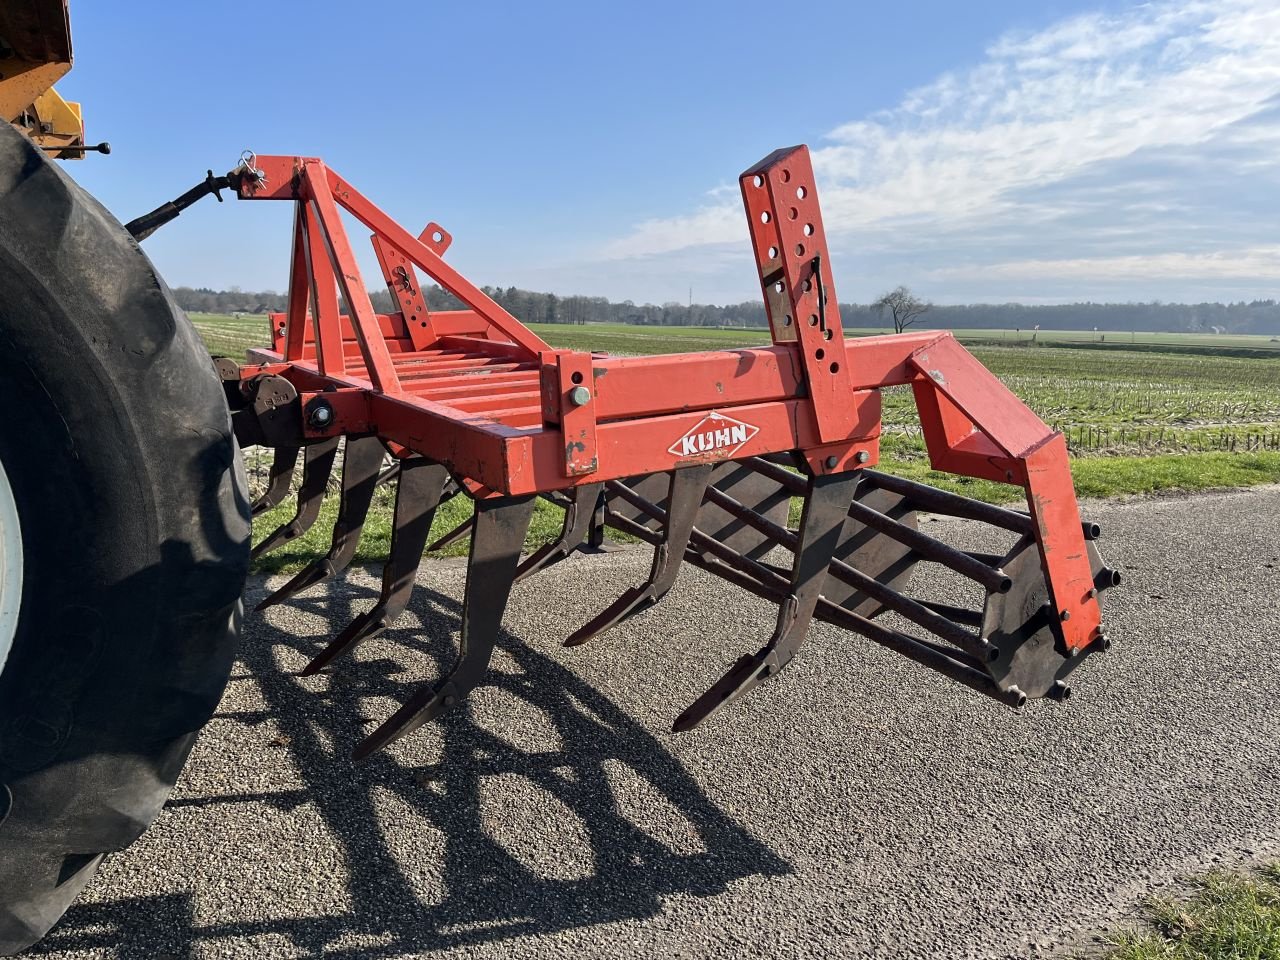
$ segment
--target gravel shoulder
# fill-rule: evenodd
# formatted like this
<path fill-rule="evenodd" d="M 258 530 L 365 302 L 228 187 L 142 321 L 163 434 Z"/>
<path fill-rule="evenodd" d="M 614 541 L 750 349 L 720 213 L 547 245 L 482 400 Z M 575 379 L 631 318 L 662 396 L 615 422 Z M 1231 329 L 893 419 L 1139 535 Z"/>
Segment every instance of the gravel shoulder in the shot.
<path fill-rule="evenodd" d="M 581 649 L 564 649 L 558 641 L 646 573 L 649 556 L 636 548 L 572 560 L 514 589 L 492 684 L 441 721 L 360 766 L 348 759 L 359 737 L 453 658 L 464 565 L 454 560 L 424 562 L 410 614 L 333 674 L 304 679 L 293 674 L 377 593 L 378 580 L 366 570 L 247 621 L 241 658 L 220 711 L 203 736 L 168 808 L 138 844 L 110 859 L 86 896 L 32 955 L 52 957 L 825 957 L 1018 957 L 1068 954 L 1087 947 L 1096 928 L 1123 920 L 1147 892 L 1209 867 L 1280 856 L 1280 609 L 1280 488 L 1089 505 L 1085 513 L 1103 525 L 1102 553 L 1126 580 L 1105 599 L 1114 650 L 1079 669 L 1070 703 L 1037 702 L 1019 714 L 857 638 L 818 624 L 790 668 L 693 734 L 671 735 L 670 720 L 739 655 L 759 647 L 775 617 L 771 607 L 688 566 L 664 603 Z M 267 581 L 252 580 L 248 604 L 264 596 Z"/>

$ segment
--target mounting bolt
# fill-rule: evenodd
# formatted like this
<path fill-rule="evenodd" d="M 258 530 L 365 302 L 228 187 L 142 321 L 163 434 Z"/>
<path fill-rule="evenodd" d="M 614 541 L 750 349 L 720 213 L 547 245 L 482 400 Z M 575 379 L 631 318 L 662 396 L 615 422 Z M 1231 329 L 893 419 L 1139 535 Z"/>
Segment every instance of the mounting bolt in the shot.
<path fill-rule="evenodd" d="M 856 462 L 860 464 L 866 464 L 870 459 L 869 451 L 861 450 L 856 453 L 855 458 Z"/>
<path fill-rule="evenodd" d="M 1063 609 L 1060 614 L 1060 619 L 1062 622 L 1066 622 L 1070 620 L 1071 615 L 1069 610 Z"/>
<path fill-rule="evenodd" d="M 572 404 L 576 406 L 583 406 L 590 402 L 591 394 L 589 390 L 583 386 L 575 386 L 569 393 L 569 399 Z"/>
<path fill-rule="evenodd" d="M 825 464 L 828 469 L 835 469 L 839 462 L 839 457 L 833 455 L 826 458 Z"/>
<path fill-rule="evenodd" d="M 334 411 L 330 404 L 324 401 L 320 401 L 313 404 L 308 415 L 308 423 L 313 429 L 320 430 L 327 429 L 332 423 L 334 419 Z"/>

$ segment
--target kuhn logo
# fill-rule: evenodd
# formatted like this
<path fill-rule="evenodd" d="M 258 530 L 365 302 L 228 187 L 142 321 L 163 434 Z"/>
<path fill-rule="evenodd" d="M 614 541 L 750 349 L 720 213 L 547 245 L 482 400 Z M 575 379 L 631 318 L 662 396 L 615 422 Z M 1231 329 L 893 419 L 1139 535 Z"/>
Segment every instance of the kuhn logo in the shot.
<path fill-rule="evenodd" d="M 760 431 L 757 427 L 712 411 L 668 448 L 668 452 L 682 459 L 724 459 L 730 457 Z"/>

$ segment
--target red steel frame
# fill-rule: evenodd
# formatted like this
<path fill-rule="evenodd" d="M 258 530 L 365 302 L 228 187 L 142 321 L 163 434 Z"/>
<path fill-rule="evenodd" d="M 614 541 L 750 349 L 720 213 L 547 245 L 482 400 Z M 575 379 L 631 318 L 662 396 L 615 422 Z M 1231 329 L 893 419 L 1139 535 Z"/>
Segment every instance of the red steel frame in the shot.
<path fill-rule="evenodd" d="M 935 331 L 844 339 L 808 149 L 802 146 L 776 152 L 742 175 L 741 185 L 774 346 L 629 359 L 552 348 L 442 260 L 451 236 L 434 222 L 415 238 L 316 158 L 257 157 L 262 177 L 236 186 L 241 199 L 295 201 L 295 225 L 287 312 L 273 317 L 273 349 L 257 351 L 243 375 L 278 374 L 293 382 L 306 406 L 322 398 L 336 414 L 323 428 L 306 425 L 309 437 L 375 432 L 401 454 L 417 453 L 449 466 L 480 496 L 521 495 L 678 468 L 696 462 L 799 451 L 818 475 L 853 470 L 878 462 L 882 387 L 912 386 L 932 466 L 939 470 L 1023 487 L 1065 644 L 1076 653 L 1099 637 L 1100 615 L 1062 435 L 1049 428 L 948 333 Z M 400 313 L 377 315 L 362 280 L 338 208 L 372 231 L 378 261 Z M 429 311 L 417 273 L 424 273 L 466 305 L 461 311 Z M 339 315 L 339 292 L 350 307 L 350 316 Z"/>

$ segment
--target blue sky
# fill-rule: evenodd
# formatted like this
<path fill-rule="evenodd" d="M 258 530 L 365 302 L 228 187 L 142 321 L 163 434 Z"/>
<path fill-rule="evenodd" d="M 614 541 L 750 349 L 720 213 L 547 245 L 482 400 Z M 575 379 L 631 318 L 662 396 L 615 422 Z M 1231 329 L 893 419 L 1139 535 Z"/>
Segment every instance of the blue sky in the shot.
<path fill-rule="evenodd" d="M 759 296 L 735 176 L 776 147 L 806 141 L 814 154 L 840 298 L 865 302 L 901 282 L 937 302 L 1250 299 L 1280 294 L 1280 5 L 1273 0 L 1082 2 L 604 3 L 264 2 L 245 6 L 72 0 L 76 66 L 59 90 L 84 102 L 88 138 L 111 140 L 115 152 L 67 168 L 125 221 L 235 163 L 241 150 L 320 156 L 412 231 L 435 219 L 455 236 L 448 259 L 476 282 L 649 301 L 735 302 Z M 291 220 L 287 204 L 203 202 L 144 245 L 170 284 L 279 290 L 285 285 Z"/>

